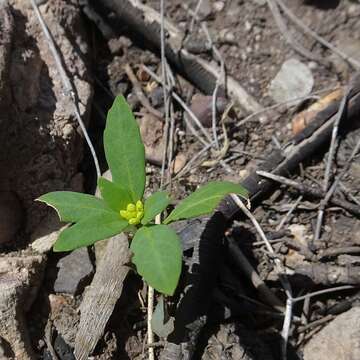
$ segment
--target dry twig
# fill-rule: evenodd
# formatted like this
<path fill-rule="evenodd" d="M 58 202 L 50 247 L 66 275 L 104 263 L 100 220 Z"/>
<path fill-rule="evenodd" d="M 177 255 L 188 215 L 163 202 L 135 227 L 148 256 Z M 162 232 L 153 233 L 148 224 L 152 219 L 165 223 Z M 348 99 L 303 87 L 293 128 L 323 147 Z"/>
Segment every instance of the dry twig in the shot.
<path fill-rule="evenodd" d="M 325 172 L 323 188 L 324 192 L 328 190 L 331 173 L 331 168 L 332 168 L 335 151 L 336 146 L 338 142 L 338 130 L 340 122 L 344 115 L 347 104 L 348 97 L 352 86 L 349 85 L 344 92 L 339 108 L 338 112 L 337 112 L 335 121 L 334 121 L 331 140 L 328 158 Z M 322 223 L 324 212 L 325 207 L 324 203 L 321 203 L 318 211 L 318 215 L 317 220 L 314 237 L 314 241 L 317 241 L 320 237 Z"/>
<path fill-rule="evenodd" d="M 261 176 L 278 182 L 293 188 L 303 195 L 306 196 L 318 198 L 324 198 L 327 194 L 321 190 L 319 187 L 309 186 L 303 183 L 300 183 L 282 176 L 277 175 L 264 171 L 259 170 L 255 172 Z M 332 197 L 329 201 L 334 205 L 342 208 L 346 210 L 355 215 L 360 216 L 360 208 L 356 205 L 352 204 L 347 201 L 337 197 Z"/>
<path fill-rule="evenodd" d="M 141 86 L 132 69 L 128 63 L 124 65 L 124 69 L 126 73 L 128 78 L 131 82 L 134 88 L 136 96 L 143 106 L 152 114 L 157 118 L 162 119 L 162 115 L 161 112 L 153 108 L 150 103 L 146 96 L 144 94 Z"/>

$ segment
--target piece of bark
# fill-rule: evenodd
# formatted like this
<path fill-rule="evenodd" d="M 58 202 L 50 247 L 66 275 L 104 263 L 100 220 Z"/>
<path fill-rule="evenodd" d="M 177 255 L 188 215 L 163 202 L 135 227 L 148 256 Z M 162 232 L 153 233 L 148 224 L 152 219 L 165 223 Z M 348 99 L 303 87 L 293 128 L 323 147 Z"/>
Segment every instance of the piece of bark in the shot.
<path fill-rule="evenodd" d="M 100 1 L 90 0 L 89 3 L 95 11 L 105 19 L 112 20 L 108 16 L 109 11 L 113 14 L 116 21 L 111 24 L 114 29 L 119 29 L 117 23 L 126 24 L 134 35 L 142 38 L 142 43 L 149 47 L 155 48 L 159 53 L 161 44 L 160 41 L 160 29 L 161 17 L 159 13 L 147 5 L 137 0 L 125 0 L 121 1 L 111 0 L 106 0 Z M 190 53 L 183 47 L 183 42 L 185 38 L 185 34 L 181 31 L 171 22 L 166 18 L 164 24 L 167 35 L 165 41 L 165 51 L 168 61 L 185 77 L 203 92 L 209 95 L 213 93 L 218 78 L 221 73 L 219 66 L 211 64 L 197 56 Z M 245 110 L 251 113 L 261 110 L 262 106 L 233 78 L 229 76 L 227 78 L 227 91 L 239 104 Z M 219 90 L 219 96 L 224 95 L 224 88 Z"/>
<path fill-rule="evenodd" d="M 330 104 L 334 101 L 340 100 L 343 95 L 343 90 L 340 88 L 334 90 L 321 98 L 306 109 L 302 111 L 295 116 L 292 121 L 292 127 L 293 135 L 296 135 L 305 129 L 305 127 L 309 125 L 314 119 L 318 112 L 323 110 Z"/>
<path fill-rule="evenodd" d="M 348 266 L 344 267 L 335 265 L 330 265 L 321 263 L 317 264 L 304 263 L 304 264 L 296 266 L 294 270 L 296 274 L 305 276 L 309 278 L 316 284 L 320 284 L 325 286 L 329 286 L 337 284 L 343 284 L 360 285 L 360 266 Z"/>
<path fill-rule="evenodd" d="M 127 275 L 130 268 L 126 265 L 130 260 L 130 254 L 128 240 L 125 234 L 119 234 L 108 240 L 106 251 L 97 268 L 96 273 L 91 284 L 86 292 L 80 308 L 81 314 L 78 331 L 75 342 L 75 348 L 74 353 L 77 360 L 85 360 L 94 349 L 98 341 L 103 334 L 105 327 L 122 292 L 123 282 Z"/>

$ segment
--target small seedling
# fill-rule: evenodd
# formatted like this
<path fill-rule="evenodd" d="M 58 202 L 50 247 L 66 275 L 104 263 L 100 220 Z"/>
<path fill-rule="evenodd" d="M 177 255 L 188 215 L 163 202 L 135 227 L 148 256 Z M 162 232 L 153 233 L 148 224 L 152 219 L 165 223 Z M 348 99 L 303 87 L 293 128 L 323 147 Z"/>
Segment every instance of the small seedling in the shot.
<path fill-rule="evenodd" d="M 52 207 L 57 211 L 61 221 L 73 223 L 73 225 L 61 232 L 54 246 L 54 251 L 69 251 L 77 248 L 91 245 L 100 240 L 108 238 L 122 232 L 132 233 L 133 237 L 131 241 L 130 248 L 133 253 L 132 262 L 136 265 L 137 271 L 147 283 L 160 292 L 169 295 L 174 293 L 181 273 L 182 253 L 180 242 L 176 232 L 167 225 L 177 220 L 201 216 L 212 212 L 224 196 L 230 193 L 235 193 L 247 199 L 248 193 L 242 186 L 229 182 L 211 182 L 197 190 L 185 199 L 163 220 L 162 224 L 154 224 L 155 217 L 164 212 L 170 203 L 169 193 L 162 191 L 155 192 L 147 198 L 143 199 L 145 184 L 145 152 L 137 123 L 128 105 L 122 96 L 117 96 L 108 114 L 104 136 L 105 155 L 112 175 L 112 182 L 102 178 L 98 178 L 98 186 L 101 193 L 102 199 L 87 194 L 64 191 L 52 192 L 44 195 L 37 199 Z"/>

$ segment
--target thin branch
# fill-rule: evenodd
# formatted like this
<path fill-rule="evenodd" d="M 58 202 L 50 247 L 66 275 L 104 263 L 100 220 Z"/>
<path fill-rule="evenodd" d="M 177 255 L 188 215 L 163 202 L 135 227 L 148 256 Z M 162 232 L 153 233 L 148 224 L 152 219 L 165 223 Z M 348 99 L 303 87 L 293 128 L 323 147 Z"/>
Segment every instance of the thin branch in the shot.
<path fill-rule="evenodd" d="M 54 58 L 57 69 L 64 87 L 64 95 L 69 96 L 74 107 L 74 113 L 76 118 L 83 133 L 85 139 L 90 150 L 94 163 L 97 175 L 99 178 L 101 175 L 100 167 L 96 153 L 84 123 L 83 122 L 80 113 L 79 106 L 76 94 L 63 66 L 61 58 L 48 28 L 39 10 L 35 0 L 30 0 L 31 4 L 42 29 L 50 50 Z"/>
<path fill-rule="evenodd" d="M 208 141 L 209 143 L 213 142 L 208 132 L 207 131 L 196 116 L 175 91 L 172 91 L 172 95 L 173 97 L 179 104 L 188 114 L 189 115 L 196 125 L 201 131 Z M 159 77 L 150 69 L 146 66 L 144 65 L 143 67 L 145 71 L 159 83 L 163 85 L 164 87 L 164 85 L 160 77 Z"/>
<path fill-rule="evenodd" d="M 161 22 L 160 26 L 161 58 L 161 69 L 163 89 L 163 99 L 165 111 L 165 126 L 164 130 L 165 134 L 165 140 L 163 157 L 162 162 L 161 173 L 160 188 L 162 188 L 164 179 L 165 166 L 168 143 L 169 121 L 170 123 L 169 115 L 170 103 L 171 99 L 168 96 L 168 87 L 166 67 L 165 41 L 165 25 L 164 21 L 165 17 L 164 0 L 160 0 L 160 14 Z"/>
<path fill-rule="evenodd" d="M 325 294 L 326 293 L 336 292 L 339 291 L 348 290 L 356 288 L 356 286 L 348 285 L 343 285 L 345 286 L 341 286 L 327 289 L 321 290 L 315 292 L 309 293 L 305 295 L 294 298 L 293 299 L 294 303 L 297 302 L 316 296 Z"/>
<path fill-rule="evenodd" d="M 285 310 L 282 303 L 278 297 L 272 292 L 259 276 L 247 259 L 241 250 L 236 243 L 236 241 L 230 237 L 228 239 L 231 252 L 234 255 L 234 259 L 244 272 L 248 278 L 249 278 L 253 285 L 259 292 L 264 298 L 264 299 L 268 304 L 281 311 Z"/>
<path fill-rule="evenodd" d="M 300 203 L 302 201 L 303 197 L 304 196 L 300 195 L 293 205 L 291 207 L 286 214 L 282 219 L 279 224 L 276 228 L 276 232 L 277 231 L 281 230 L 284 225 L 288 222 L 292 214 L 297 207 Z"/>
<path fill-rule="evenodd" d="M 220 150 L 220 144 L 219 146 L 217 131 L 216 127 L 217 113 L 216 109 L 217 97 L 221 84 L 225 84 L 226 80 L 225 65 L 223 58 L 220 52 L 215 45 L 212 39 L 206 23 L 202 21 L 198 18 L 197 13 L 193 11 L 188 5 L 182 5 L 192 16 L 196 21 L 200 22 L 201 27 L 214 54 L 216 55 L 217 59 L 220 63 L 220 67 L 221 71 L 217 78 L 215 86 L 213 91 L 212 102 L 212 127 L 213 137 L 215 141 L 215 145 L 216 149 Z"/>
<path fill-rule="evenodd" d="M 153 108 L 150 103 L 148 99 L 144 94 L 141 86 L 132 69 L 129 63 L 124 64 L 124 69 L 126 73 L 128 78 L 131 82 L 135 91 L 135 93 L 138 99 L 145 108 L 153 115 L 161 120 L 163 116 L 161 112 Z"/>
<path fill-rule="evenodd" d="M 298 182 L 287 178 L 264 171 L 259 170 L 255 172 L 261 176 L 275 181 L 293 188 L 303 195 L 311 197 L 319 198 L 323 199 L 326 195 L 326 193 L 322 191 L 322 189 L 318 187 L 311 187 L 303 183 Z M 355 215 L 360 216 L 360 207 L 340 198 L 336 197 L 331 197 L 329 201 L 334 205 L 342 208 Z"/>
<path fill-rule="evenodd" d="M 334 182 L 330 188 L 327 192 L 324 199 L 323 200 L 320 204 L 321 208 L 324 209 L 329 202 L 336 190 L 340 182 L 349 169 L 352 161 L 355 156 L 356 156 L 360 149 L 360 139 L 359 139 L 351 154 L 347 160 L 343 169 L 341 173 L 336 177 Z M 323 215 L 324 214 L 319 212 L 318 217 L 317 225 L 315 233 L 315 239 L 318 239 L 319 237 L 322 220 Z"/>
<path fill-rule="evenodd" d="M 293 299 L 289 296 L 286 301 L 286 307 L 285 316 L 283 321 L 283 325 L 281 335 L 283 340 L 282 343 L 282 358 L 283 360 L 287 360 L 287 351 L 288 341 L 290 330 L 292 317 L 293 309 Z"/>
<path fill-rule="evenodd" d="M 321 326 L 335 318 L 335 316 L 331 314 L 329 314 L 320 319 L 314 321 L 303 326 L 299 326 L 297 330 L 297 332 L 302 334 L 304 332 L 314 327 Z"/>
<path fill-rule="evenodd" d="M 335 151 L 338 141 L 338 131 L 340 122 L 344 115 L 347 104 L 348 97 L 352 86 L 348 85 L 345 90 L 336 116 L 334 121 L 331 140 L 329 152 L 325 172 L 323 188 L 324 192 L 328 190 L 333 162 Z M 324 203 L 321 203 L 318 212 L 317 220 L 314 237 L 314 241 L 317 241 L 320 237 L 321 230 L 323 219 L 325 207 Z"/>

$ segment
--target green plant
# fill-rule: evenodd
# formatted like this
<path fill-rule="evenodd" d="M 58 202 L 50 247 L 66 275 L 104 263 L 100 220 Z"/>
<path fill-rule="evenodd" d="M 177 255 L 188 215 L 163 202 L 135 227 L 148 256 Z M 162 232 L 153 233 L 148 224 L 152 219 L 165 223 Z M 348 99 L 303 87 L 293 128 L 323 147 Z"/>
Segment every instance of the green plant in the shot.
<path fill-rule="evenodd" d="M 162 224 L 154 224 L 155 217 L 166 209 L 170 203 L 170 198 L 167 192 L 157 191 L 143 201 L 145 185 L 145 153 L 138 126 L 128 105 L 122 96 L 118 96 L 108 113 L 104 137 L 105 155 L 112 174 L 112 182 L 102 178 L 98 178 L 98 185 L 101 193 L 102 199 L 86 194 L 66 191 L 52 192 L 41 196 L 38 200 L 43 202 L 54 208 L 62 221 L 74 224 L 61 232 L 54 246 L 54 251 L 69 251 L 80 247 L 92 245 L 97 241 L 113 236 L 124 231 L 133 235 L 130 247 L 133 254 L 132 260 L 136 267 L 138 272 L 148 284 L 160 292 L 170 295 L 174 294 L 181 272 L 182 252 L 179 239 L 175 231 L 166 225 L 177 220 L 200 216 L 212 212 L 224 196 L 230 193 L 235 193 L 247 198 L 247 192 L 242 186 L 228 182 L 211 182 L 197 190 L 185 199 L 164 219 Z"/>

